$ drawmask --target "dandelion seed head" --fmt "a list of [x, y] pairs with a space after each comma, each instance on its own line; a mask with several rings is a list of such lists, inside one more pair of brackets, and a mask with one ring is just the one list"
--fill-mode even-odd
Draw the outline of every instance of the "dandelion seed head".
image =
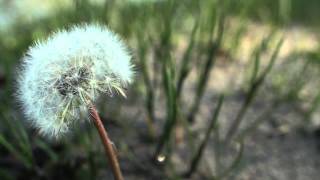
[[94, 101], [103, 93], [111, 94], [115, 92], [124, 95], [122, 88], [132, 82], [133, 72], [133, 66], [126, 46], [118, 36], [105, 27], [98, 25], [85, 25], [83, 26], [75, 26], [69, 30], [62, 30], [52, 34], [46, 41], [37, 41], [28, 51], [23, 59], [22, 66], [19, 73], [18, 84], [18, 98], [22, 104], [26, 115], [31, 123], [38, 129], [41, 134], [51, 137], [59, 137], [67, 132], [72, 124], [76, 121], [80, 119], [81, 114], [88, 114], [88, 103]]

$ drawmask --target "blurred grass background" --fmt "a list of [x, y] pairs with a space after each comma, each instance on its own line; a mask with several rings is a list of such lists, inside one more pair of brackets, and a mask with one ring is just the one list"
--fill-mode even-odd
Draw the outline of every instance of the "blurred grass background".
[[0, 0], [0, 179], [113, 179], [105, 158], [98, 136], [90, 122], [74, 128], [72, 135], [56, 142], [49, 141], [40, 137], [29, 125], [22, 114], [19, 104], [15, 99], [15, 75], [22, 57], [32, 43], [40, 39], [44, 39], [51, 33], [61, 28], [68, 28], [74, 24], [97, 23], [106, 25], [121, 35], [131, 49], [137, 72], [135, 83], [128, 91], [128, 99], [105, 97], [98, 102], [100, 113], [119, 153], [120, 164], [126, 179], [306, 179], [317, 179], [319, 173], [317, 168], [320, 163], [319, 148], [320, 123], [319, 116], [320, 93], [319, 74], [320, 59], [318, 38], [320, 9], [320, 1], [316, 0], [303, 1], [299, 0], [200, 0], [60, 0], [54, 1], [26, 0]]

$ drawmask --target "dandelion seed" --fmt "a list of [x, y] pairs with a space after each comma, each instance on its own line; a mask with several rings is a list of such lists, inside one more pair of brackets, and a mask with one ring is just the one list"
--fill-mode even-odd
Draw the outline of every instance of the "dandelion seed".
[[18, 97], [23, 105], [24, 111], [30, 122], [38, 129], [41, 134], [51, 137], [59, 137], [67, 132], [72, 124], [80, 119], [80, 114], [88, 113], [88, 106], [96, 100], [103, 93], [111, 94], [115, 92], [125, 97], [124, 89], [132, 80], [133, 73], [132, 68], [131, 58], [126, 47], [117, 35], [112, 32], [105, 27], [97, 25], [85, 25], [83, 26], [75, 26], [69, 30], [63, 30], [55, 33], [46, 40], [36, 42], [28, 51], [23, 60], [18, 82]]

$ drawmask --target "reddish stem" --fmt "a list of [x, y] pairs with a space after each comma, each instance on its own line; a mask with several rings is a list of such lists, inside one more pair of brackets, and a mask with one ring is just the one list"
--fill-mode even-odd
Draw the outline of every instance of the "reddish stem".
[[108, 136], [106, 129], [105, 129], [103, 124], [94, 105], [91, 105], [89, 109], [90, 109], [90, 114], [92, 117], [94, 123], [99, 133], [100, 137], [105, 149], [106, 155], [107, 155], [109, 160], [109, 165], [110, 163], [115, 179], [118, 180], [123, 180], [123, 177], [120, 168], [116, 153], [113, 147], [112, 142]]

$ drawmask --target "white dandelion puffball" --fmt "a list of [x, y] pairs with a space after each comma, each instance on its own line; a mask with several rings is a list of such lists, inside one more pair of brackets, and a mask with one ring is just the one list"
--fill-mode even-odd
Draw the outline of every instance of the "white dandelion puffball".
[[125, 96], [122, 88], [131, 83], [133, 74], [133, 66], [131, 61], [131, 57], [125, 45], [118, 36], [105, 27], [97, 25], [86, 25], [82, 26], [75, 26], [69, 30], [64, 30], [57, 32], [50, 36], [47, 40], [35, 43], [28, 51], [26, 55], [23, 59], [18, 81], [18, 98], [22, 103], [24, 111], [30, 122], [38, 129], [41, 134], [51, 137], [59, 137], [67, 132], [73, 122], [80, 119], [81, 114], [88, 113], [88, 106], [98, 98], [100, 94], [105, 93], [111, 94], [115, 92]]

